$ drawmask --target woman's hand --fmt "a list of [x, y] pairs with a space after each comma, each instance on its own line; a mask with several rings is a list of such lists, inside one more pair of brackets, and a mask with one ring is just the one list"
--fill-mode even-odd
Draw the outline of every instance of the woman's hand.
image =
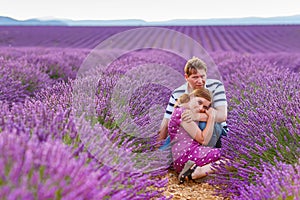
[[186, 111], [185, 109], [181, 115], [181, 117], [182, 121], [186, 121], [184, 122], [189, 123], [193, 121], [193, 115], [191, 110], [186, 109]]
[[209, 116], [206, 112], [198, 113], [194, 113], [190, 110], [184, 110], [184, 111], [181, 116], [182, 121], [184, 121], [188, 123], [192, 122], [193, 121], [207, 121]]
[[216, 110], [213, 108], [211, 107], [207, 110], [205, 110], [206, 115], [207, 113], [208, 118], [210, 118], [215, 119], [216, 115]]

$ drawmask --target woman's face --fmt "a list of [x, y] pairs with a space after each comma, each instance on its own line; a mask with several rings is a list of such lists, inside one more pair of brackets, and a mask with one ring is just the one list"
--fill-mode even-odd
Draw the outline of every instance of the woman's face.
[[190, 101], [190, 102], [189, 106], [192, 111], [197, 113], [201, 112], [205, 112], [205, 110], [208, 110], [210, 108], [211, 104], [212, 103], [204, 98], [200, 97], [192, 97]]

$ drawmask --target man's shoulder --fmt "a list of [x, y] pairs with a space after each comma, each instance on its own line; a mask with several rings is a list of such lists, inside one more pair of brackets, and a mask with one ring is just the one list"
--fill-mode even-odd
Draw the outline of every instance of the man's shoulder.
[[187, 88], [187, 84], [186, 83], [180, 86], [174, 90], [173, 89], [172, 95], [180, 95], [185, 93]]
[[215, 87], [220, 86], [218, 85], [223, 85], [223, 84], [220, 80], [214, 79], [207, 79], [206, 82], [206, 88]]
[[207, 79], [206, 82], [206, 84], [218, 83], [222, 83], [223, 82], [217, 79]]

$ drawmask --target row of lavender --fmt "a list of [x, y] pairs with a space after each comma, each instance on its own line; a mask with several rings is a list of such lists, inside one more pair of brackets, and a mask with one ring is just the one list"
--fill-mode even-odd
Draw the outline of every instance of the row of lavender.
[[[120, 81], [124, 86], [126, 71], [131, 73], [148, 63], [168, 66], [181, 73], [184, 60], [167, 53], [147, 51], [129, 55], [121, 58], [100, 74], [100, 79], [95, 101], [96, 118], [90, 121], [78, 119], [73, 113], [74, 87], [76, 73], [89, 52], [73, 49], [44, 49], [34, 48], [14, 49], [8, 48], [1, 51], [1, 81], [0, 152], [1, 165], [0, 194], [1, 198], [12, 199], [19, 197], [30, 199], [46, 199], [50, 198], [63, 199], [85, 198], [92, 199], [113, 198], [134, 199], [165, 198], [161, 193], [166, 181], [157, 179], [157, 175], [164, 175], [169, 160], [158, 152], [152, 154], [156, 139], [154, 134], [147, 138], [151, 131], [157, 129], [162, 115], [153, 110], [155, 104], [165, 107], [171, 90], [162, 84], [143, 84], [132, 93], [119, 85]], [[275, 199], [299, 196], [299, 153], [300, 149], [299, 104], [299, 54], [285, 54], [281, 53], [244, 55], [236, 53], [217, 53], [212, 55], [219, 68], [226, 86], [230, 109], [228, 122], [231, 130], [223, 145], [223, 152], [229, 159], [236, 161], [232, 163], [233, 172], [221, 168], [213, 184], [224, 185], [218, 192], [235, 199], [256, 198]], [[123, 115], [119, 116], [114, 111], [118, 97], [122, 104], [127, 99], [129, 109], [123, 110]], [[147, 71], [147, 77], [155, 79], [159, 74], [157, 70]], [[99, 132], [107, 137], [113, 146], [108, 147], [105, 140], [99, 137]], [[140, 130], [130, 129], [132, 123], [136, 124]], [[128, 134], [128, 130], [132, 133], [141, 132], [142, 136]], [[114, 91], [122, 91], [121, 97], [115, 95]], [[144, 130], [150, 126], [155, 129]], [[83, 81], [78, 85], [85, 85]], [[174, 85], [179, 83], [174, 80]], [[95, 126], [90, 126], [90, 122]]]
[[[251, 26], [166, 26], [165, 28], [178, 31], [191, 37], [202, 45], [207, 51], [212, 52], [224, 51], [247, 52], [253, 53], [260, 52], [266, 53], [269, 52], [297, 52], [300, 50], [299, 43], [299, 25], [274, 25], [264, 26], [255, 25]], [[62, 27], [48, 26], [44, 27], [34, 26], [32, 27], [20, 26], [0, 27], [0, 46], [5, 47], [34, 47], [38, 46], [45, 47], [77, 48], [94, 49], [99, 43], [113, 35], [127, 30], [140, 28], [142, 27], [132, 27], [128, 26], [118, 27]], [[158, 32], [149, 32], [149, 35], [162, 34]]]
[[[163, 164], [161, 168], [149, 172], [140, 160], [136, 161], [139, 154], [124, 155], [135, 151], [140, 153], [139, 146], [134, 145], [140, 140], [121, 138], [118, 129], [99, 123], [92, 127], [87, 120], [78, 121], [72, 109], [73, 93], [72, 85], [75, 80], [75, 76], [83, 60], [87, 55], [86, 51], [71, 49], [51, 49], [29, 48], [2, 49], [0, 55], [0, 94], [1, 102], [0, 125], [0, 199], [148, 199], [153, 198], [166, 199], [162, 193], [167, 180], [158, 178], [167, 172], [162, 161], [152, 161]], [[112, 142], [110, 147], [106, 146], [107, 141], [99, 137], [100, 132]], [[157, 159], [157, 155], [152, 155], [153, 160]], [[97, 120], [104, 117], [100, 114]], [[108, 76], [106, 80], [113, 79]], [[95, 105], [102, 107], [100, 103]]]
[[212, 183], [220, 185], [218, 192], [226, 196], [230, 196], [234, 199], [299, 199], [300, 195], [300, 125], [300, 90], [299, 83], [300, 79], [299, 72], [299, 54], [261, 54], [241, 56], [239, 55], [232, 55], [224, 53], [224, 55], [218, 54], [215, 60], [222, 71], [222, 76], [228, 92], [229, 104], [229, 117], [228, 122], [230, 127], [230, 131], [227, 138], [224, 138], [222, 151], [227, 158], [233, 162], [229, 166], [230, 170], [227, 168], [216, 166], [219, 171]]

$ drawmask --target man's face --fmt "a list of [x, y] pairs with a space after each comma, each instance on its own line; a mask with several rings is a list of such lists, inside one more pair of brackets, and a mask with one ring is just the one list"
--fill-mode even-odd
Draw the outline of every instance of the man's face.
[[199, 70], [197, 70], [197, 73], [192, 74], [188, 77], [185, 73], [185, 78], [189, 85], [193, 90], [195, 89], [199, 89], [204, 87], [206, 82], [206, 75], [207, 77], [205, 70], [203, 69]]

